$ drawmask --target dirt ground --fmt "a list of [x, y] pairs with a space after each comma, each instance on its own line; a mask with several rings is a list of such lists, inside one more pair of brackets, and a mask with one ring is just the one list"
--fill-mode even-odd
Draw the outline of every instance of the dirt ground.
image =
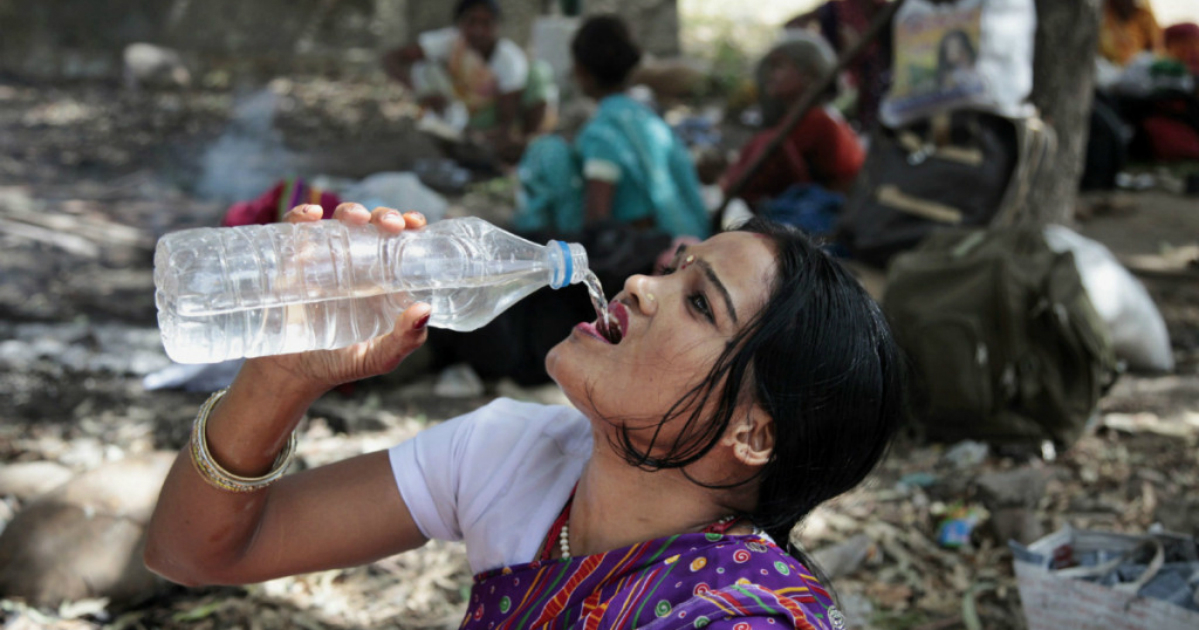
[[[227, 201], [203, 183], [218, 175], [245, 177], [236, 183], [246, 189], [282, 174], [281, 168], [349, 177], [408, 167], [416, 157], [437, 152], [437, 143], [414, 131], [411, 108], [397, 87], [312, 79], [272, 84], [274, 117], [265, 128], [243, 130], [268, 157], [216, 171], [209, 151], [227, 131], [246, 95], [231, 91], [129, 92], [98, 84], [44, 86], [0, 83], [0, 464], [51, 460], [78, 472], [138, 453], [181, 448], [203, 393], [144, 390], [141, 377], [167, 365], [156, 332], [151, 269], [154, 241], [169, 230], [217, 223]], [[869, 483], [814, 512], [800, 531], [800, 541], [826, 562], [853, 628], [1023, 627], [1023, 617], [1000, 515], [987, 518], [979, 480], [1005, 471], [1036, 470], [1047, 481], [1021, 518], [1044, 533], [1069, 525], [1139, 533], [1157, 523], [1171, 531], [1197, 535], [1197, 210], [1195, 194], [1181, 195], [1161, 185], [1148, 190], [1084, 198], [1079, 231], [1108, 245], [1146, 285], [1168, 325], [1177, 366], [1174, 374], [1123, 375], [1101, 403], [1097, 424], [1075, 446], [1049, 461], [994, 449], [973, 458], [969, 449], [900, 440]], [[422, 550], [359, 568], [284, 579], [245, 588], [188, 589], [164, 584], [154, 595], [126, 605], [88, 599], [42, 610], [15, 599], [0, 599], [3, 628], [452, 628], [458, 625], [470, 579], [463, 552], [457, 545], [431, 544]], [[553, 388], [521, 389], [506, 383], [490, 383], [485, 397], [447, 400], [433, 395], [430, 376], [379, 378], [321, 399], [302, 428], [300, 461], [308, 467], [397, 442], [428, 424], [464, 412], [499, 394], [548, 401], [561, 400]], [[498, 221], [506, 217], [505, 186], [477, 186], [451, 198], [451, 214], [481, 214]], [[946, 548], [937, 544], [938, 523], [958, 506], [986, 515], [963, 548]], [[22, 509], [19, 501], [0, 496], [0, 528]]]

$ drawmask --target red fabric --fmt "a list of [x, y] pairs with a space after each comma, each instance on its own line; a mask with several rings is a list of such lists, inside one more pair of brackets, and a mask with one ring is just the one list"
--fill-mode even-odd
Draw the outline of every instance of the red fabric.
[[1200, 66], [1200, 26], [1194, 23], [1181, 23], [1170, 26], [1164, 30], [1164, 43], [1168, 55], [1184, 64], [1191, 74], [1196, 75]]
[[[865, 160], [865, 152], [855, 133], [845, 121], [825, 108], [818, 107], [810, 110], [803, 120], [791, 131], [781, 146], [759, 169], [739, 194], [751, 206], [764, 199], [779, 195], [793, 184], [814, 182], [828, 189], [840, 189], [854, 179]], [[727, 171], [722, 184], [726, 189], [751, 163], [776, 133], [776, 128], [757, 133], [742, 149], [737, 161]]]
[[[263, 225], [278, 222], [282, 217], [281, 210], [285, 212], [295, 206], [306, 203], [318, 203], [323, 207], [323, 219], [332, 219], [334, 210], [340, 201], [337, 195], [308, 186], [301, 180], [295, 180], [292, 187], [293, 180], [281, 180], [255, 200], [234, 203], [227, 209], [220, 226], [227, 227], [246, 225]], [[291, 198], [286, 201], [281, 198], [288, 191], [292, 192]]]
[[1163, 116], [1151, 116], [1142, 121], [1142, 127], [1149, 141], [1154, 157], [1161, 160], [1196, 160], [1200, 154], [1200, 149], [1195, 129], [1183, 122]]

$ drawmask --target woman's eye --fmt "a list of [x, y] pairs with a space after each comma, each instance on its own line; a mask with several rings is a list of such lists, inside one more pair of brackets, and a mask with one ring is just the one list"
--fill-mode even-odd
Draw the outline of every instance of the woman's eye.
[[701, 293], [697, 293], [687, 297], [693, 308], [694, 308], [708, 319], [715, 322], [715, 320], [706, 297]]
[[660, 275], [670, 275], [676, 271], [677, 267], [673, 265], [662, 268]]

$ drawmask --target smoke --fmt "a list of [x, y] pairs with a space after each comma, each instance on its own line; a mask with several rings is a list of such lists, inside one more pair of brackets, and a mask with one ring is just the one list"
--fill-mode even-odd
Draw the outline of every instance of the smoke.
[[229, 202], [255, 198], [280, 179], [291, 174], [297, 165], [297, 158], [286, 149], [280, 132], [274, 128], [274, 120], [280, 96], [269, 88], [264, 88], [238, 100], [234, 107], [232, 119], [224, 132], [205, 152], [201, 159], [201, 173], [197, 188], [198, 194], [210, 199]]

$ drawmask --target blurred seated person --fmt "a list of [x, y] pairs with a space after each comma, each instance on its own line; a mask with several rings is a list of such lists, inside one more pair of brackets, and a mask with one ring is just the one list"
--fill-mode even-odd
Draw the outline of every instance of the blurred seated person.
[[1200, 47], [1200, 28], [1194, 23], [1180, 23], [1163, 30], [1164, 53], [1150, 67], [1153, 90], [1149, 97], [1149, 103], [1143, 106], [1138, 132], [1134, 138], [1133, 154], [1137, 156], [1163, 160], [1196, 160], [1200, 155], [1200, 143], [1197, 138], [1198, 126], [1197, 76], [1198, 54]]
[[574, 77], [583, 93], [598, 103], [596, 112], [577, 134], [572, 145], [559, 135], [542, 136], [530, 144], [518, 168], [521, 195], [513, 227], [520, 232], [545, 231], [562, 234], [578, 233], [605, 220], [661, 231], [674, 236], [707, 237], [708, 221], [694, 164], [685, 145], [660, 116], [625, 93], [628, 76], [641, 59], [641, 52], [622, 19], [608, 15], [588, 18], [578, 29], [571, 44]]
[[[740, 191], [739, 196], [752, 207], [781, 194], [795, 184], [816, 184], [829, 191], [843, 193], [849, 190], [865, 159], [865, 151], [856, 134], [841, 115], [828, 104], [837, 88], [833, 88], [787, 135], [781, 146], [768, 158]], [[764, 105], [763, 111], [781, 111], [777, 119], [764, 121], [769, 127], [755, 135], [741, 150], [738, 158], [722, 177], [722, 187], [727, 191], [765, 148], [778, 131], [788, 107], [799, 99], [809, 86], [832, 68], [835, 62], [831, 48], [819, 36], [802, 31], [791, 31], [786, 40], [773, 48], [761, 61], [757, 72], [760, 95], [771, 107]]]
[[[889, 86], [892, 50], [892, 30], [888, 28], [883, 30], [876, 41], [870, 44], [847, 68], [848, 83], [853, 92], [853, 105], [845, 111], [858, 131], [865, 134], [869, 133], [875, 124], [880, 103]], [[837, 55], [853, 47], [865, 34], [876, 15], [888, 6], [889, 0], [830, 0], [805, 13], [791, 19], [785, 25], [785, 29], [804, 30], [820, 34]]]
[[1179, 23], [1164, 29], [1164, 44], [1166, 55], [1182, 64], [1193, 77], [1197, 76], [1200, 63], [1200, 27], [1195, 23]]
[[479, 134], [501, 159], [512, 162], [517, 160], [529, 136], [552, 127], [558, 92], [549, 65], [539, 62], [531, 62], [517, 44], [497, 34], [501, 13], [497, 0], [459, 0], [454, 9], [454, 26], [419, 34], [418, 42], [389, 52], [384, 58], [384, 66], [389, 75], [415, 90], [420, 104], [450, 121], [465, 112], [466, 128]]
[[[1083, 183], [1084, 188], [1112, 188], [1126, 158], [1141, 160], [1194, 160], [1198, 155], [1195, 74], [1188, 68], [1187, 51], [1196, 47], [1194, 31], [1189, 39], [1187, 24], [1171, 28], [1169, 47], [1150, 7], [1142, 0], [1106, 0], [1097, 53], [1097, 89], [1089, 138], [1089, 150]], [[1113, 153], [1122, 156], [1117, 162], [1110, 158]]]
[[[661, 252], [674, 252], [678, 244], [707, 236], [709, 225], [694, 166], [684, 144], [657, 114], [623, 93], [627, 78], [642, 56], [625, 23], [615, 16], [594, 16], [583, 22], [572, 40], [573, 72], [582, 92], [599, 103], [596, 111], [570, 142], [558, 135], [541, 136], [530, 143], [519, 165], [519, 202], [512, 226], [517, 233], [539, 243], [556, 237], [583, 242], [589, 254], [589, 267], [608, 290], [621, 286], [630, 275], [653, 273]], [[509, 378], [523, 386], [548, 382], [544, 354], [582, 319], [594, 317], [593, 306], [581, 284], [559, 290], [544, 289], [523, 300], [480, 329], [465, 333], [435, 329], [428, 334], [434, 369], [454, 368], [466, 363], [483, 382]]]
[[1109, 62], [1119, 67], [1128, 65], [1141, 52], [1161, 53], [1163, 49], [1162, 33], [1151, 9], [1140, 0], [1105, 0], [1099, 39], [1099, 51], [1101, 56]]

